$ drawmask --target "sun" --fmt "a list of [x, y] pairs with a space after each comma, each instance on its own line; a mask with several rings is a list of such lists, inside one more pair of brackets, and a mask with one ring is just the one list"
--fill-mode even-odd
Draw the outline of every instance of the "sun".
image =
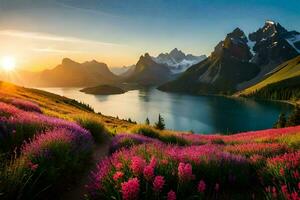
[[11, 71], [15, 69], [16, 65], [16, 61], [14, 57], [10, 56], [4, 56], [2, 59], [1, 66], [3, 70], [7, 71]]

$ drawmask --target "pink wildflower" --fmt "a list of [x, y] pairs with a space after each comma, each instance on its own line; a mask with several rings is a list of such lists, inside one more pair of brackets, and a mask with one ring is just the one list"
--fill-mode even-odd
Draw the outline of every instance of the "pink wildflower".
[[28, 167], [33, 171], [34, 171], [38, 168], [38, 164], [35, 164], [30, 161], [28, 163]]
[[152, 179], [154, 176], [154, 168], [150, 163], [149, 165], [145, 167], [143, 173], [146, 180], [148, 181], [152, 180]]
[[300, 178], [300, 175], [298, 171], [294, 171], [293, 174], [294, 178], [296, 179]]
[[281, 188], [283, 194], [285, 198], [289, 199], [290, 198], [290, 194], [289, 194], [287, 185], [282, 185]]
[[206, 185], [204, 181], [202, 180], [201, 179], [198, 185], [198, 191], [202, 193], [203, 192], [205, 191], [206, 187]]
[[115, 167], [117, 170], [121, 170], [123, 166], [122, 163], [118, 162], [115, 166]]
[[157, 176], [154, 178], [153, 185], [153, 190], [157, 192], [160, 192], [162, 189], [165, 183], [164, 177], [162, 176]]
[[176, 193], [172, 190], [170, 190], [167, 195], [167, 200], [176, 200]]
[[150, 164], [148, 165], [151, 165], [154, 169], [155, 165], [156, 167], [157, 161], [155, 157], [152, 157], [150, 161]]
[[296, 191], [292, 193], [291, 196], [292, 200], [299, 200], [300, 198], [300, 197]]
[[138, 199], [139, 195], [139, 188], [140, 186], [138, 178], [132, 178], [128, 180], [128, 181], [121, 184], [121, 188], [122, 198], [125, 200], [134, 200]]
[[137, 156], [136, 156], [132, 158], [131, 166], [130, 166], [132, 170], [135, 175], [139, 175], [143, 173], [144, 168], [146, 164], [146, 161], [143, 159]]
[[192, 168], [191, 164], [187, 163], [187, 164], [181, 162], [180, 164], [179, 162], [178, 170], [178, 174], [179, 180], [183, 182], [187, 182], [194, 179], [195, 177], [192, 172]]
[[113, 176], [113, 180], [116, 181], [118, 181], [120, 179], [124, 176], [124, 173], [119, 171], [117, 171]]
[[280, 168], [280, 172], [279, 170], [281, 176], [284, 176], [285, 174], [285, 172], [283, 168]]
[[283, 185], [282, 184], [281, 189], [283, 193], [288, 193], [287, 186], [288, 185]]

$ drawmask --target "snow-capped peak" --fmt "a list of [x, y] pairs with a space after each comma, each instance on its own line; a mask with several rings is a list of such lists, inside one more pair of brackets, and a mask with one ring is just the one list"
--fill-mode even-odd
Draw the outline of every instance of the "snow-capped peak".
[[160, 54], [156, 57], [152, 57], [152, 59], [156, 62], [160, 64], [164, 64], [168, 66], [172, 73], [176, 74], [184, 71], [191, 66], [200, 62], [206, 58], [206, 56], [204, 55], [199, 56], [195, 56], [191, 54], [186, 54], [176, 48], [169, 53], [162, 53]]
[[265, 24], [266, 22], [266, 24], [275, 25], [275, 22], [271, 20], [266, 20]]

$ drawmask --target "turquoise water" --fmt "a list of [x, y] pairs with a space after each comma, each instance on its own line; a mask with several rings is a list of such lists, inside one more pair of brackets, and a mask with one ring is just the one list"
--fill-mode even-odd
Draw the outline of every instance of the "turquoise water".
[[96, 112], [100, 112], [105, 115], [114, 116], [125, 119], [129, 118], [143, 124], [148, 116], [152, 125], [157, 120], [159, 112], [163, 117], [167, 128], [176, 130], [193, 131], [199, 133], [218, 133], [216, 132], [228, 133], [271, 128], [281, 112], [289, 112], [292, 108], [290, 105], [276, 102], [264, 101], [257, 101], [246, 99], [237, 99], [213, 96], [193, 96], [180, 94], [166, 93], [153, 88], [148, 88], [130, 91], [124, 94], [116, 95], [90, 95], [79, 92], [79, 88], [38, 88], [81, 101], [91, 105]]

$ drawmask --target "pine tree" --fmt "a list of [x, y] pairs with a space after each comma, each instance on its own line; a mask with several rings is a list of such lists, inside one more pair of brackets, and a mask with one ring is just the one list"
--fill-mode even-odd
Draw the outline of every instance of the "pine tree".
[[155, 128], [156, 128], [160, 130], [164, 130], [165, 129], [165, 125], [163, 117], [159, 114], [158, 121], [159, 122], [155, 123]]
[[300, 106], [296, 106], [294, 110], [290, 115], [288, 118], [287, 123], [288, 126], [295, 126], [300, 125]]
[[147, 116], [145, 123], [146, 125], [150, 125], [150, 121], [148, 117]]
[[281, 128], [285, 127], [287, 123], [286, 116], [284, 113], [281, 113], [279, 116], [278, 121], [274, 124], [274, 128]]

